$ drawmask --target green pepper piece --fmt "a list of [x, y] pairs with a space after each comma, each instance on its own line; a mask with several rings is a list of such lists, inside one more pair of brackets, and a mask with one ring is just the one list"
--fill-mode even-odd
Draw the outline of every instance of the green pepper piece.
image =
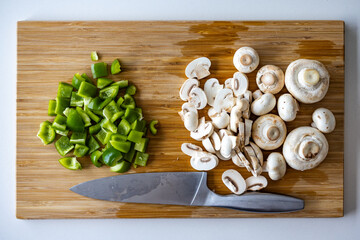
[[111, 101], [103, 110], [103, 115], [106, 119], [111, 120], [111, 119], [114, 115], [115, 113], [120, 112], [120, 111], [115, 102], [116, 101]]
[[140, 152], [145, 152], [149, 141], [149, 138], [141, 138], [141, 140], [139, 142], [135, 144], [134, 149]]
[[156, 125], [158, 124], [158, 120], [152, 120], [149, 125], [150, 131], [152, 134], [152, 135], [156, 135], [157, 134], [157, 130], [155, 126]]
[[41, 140], [44, 145], [46, 145], [54, 141], [56, 135], [55, 131], [52, 127], [50, 122], [49, 121], [45, 121], [40, 124], [40, 128], [37, 134], [37, 137]]
[[129, 133], [131, 129], [131, 125], [130, 124], [126, 119], [122, 119], [118, 126], [118, 131], [116, 131], [120, 134], [124, 135], [128, 135], [128, 133]]
[[111, 84], [111, 86], [115, 86], [116, 85], [120, 87], [118, 88], [124, 88], [128, 86], [128, 80], [120, 80], [122, 81], [113, 82], [115, 83]]
[[90, 102], [94, 99], [90, 97], [87, 97], [83, 98], [84, 105], [83, 103], [84, 107], [84, 110], [87, 110], [85, 109], [90, 107], [88, 107], [90, 103]]
[[84, 79], [85, 79], [86, 82], [92, 83], [92, 81], [90, 77], [85, 73], [84, 73], [80, 76]]
[[102, 77], [104, 77], [108, 76], [107, 68], [107, 64], [103, 62], [97, 62], [99, 63], [95, 63], [91, 65], [91, 69], [93, 76], [94, 79]]
[[56, 133], [63, 136], [67, 136], [69, 132], [69, 130], [62, 131], [58, 130], [55, 130]]
[[98, 150], [94, 151], [92, 154], [91, 152], [90, 158], [92, 162], [95, 166], [99, 168], [100, 167], [102, 166], [102, 162], [99, 160], [101, 160], [100, 157], [101, 157], [103, 153], [101, 151]]
[[94, 61], [98, 61], [99, 59], [99, 58], [96, 51], [92, 51], [91, 54], [91, 60]]
[[72, 81], [72, 85], [75, 89], [79, 89], [81, 82], [86, 81], [86, 78], [85, 78], [78, 73], [76, 73], [73, 78]]
[[119, 89], [119, 86], [111, 86], [104, 88], [99, 91], [99, 97], [103, 99], [109, 98], [113, 98], [112, 99], [116, 97], [118, 93]]
[[103, 128], [100, 129], [100, 130], [95, 136], [103, 145], [107, 144], [109, 142], [110, 138], [113, 133], [113, 132], [110, 131]]
[[100, 117], [93, 113], [89, 108], [85, 108], [85, 112], [91, 119], [97, 123], [100, 121]]
[[89, 83], [85, 81], [81, 82], [78, 92], [78, 95], [82, 97], [95, 97], [97, 92], [97, 90], [96, 86], [91, 83]]
[[114, 166], [117, 162], [123, 158], [123, 156], [121, 152], [113, 147], [109, 147], [108, 149], [103, 152], [102, 157], [104, 163], [109, 166]]
[[114, 141], [110, 140], [111, 145], [116, 149], [124, 153], [130, 152], [129, 151], [131, 146], [131, 142], [125, 141]]
[[76, 107], [76, 106], [78, 107], [82, 107], [84, 105], [84, 101], [83, 97], [79, 96], [76, 92], [72, 92], [70, 102], [70, 106]]
[[61, 114], [59, 115], [63, 114], [64, 110], [68, 107], [70, 106], [70, 98], [58, 97], [56, 99], [56, 104], [55, 113], [57, 114]]
[[134, 164], [142, 166], [146, 166], [149, 156], [149, 154], [147, 153], [137, 152], [136, 155], [135, 159]]
[[119, 97], [117, 101], [117, 105], [119, 108], [124, 101], [124, 98], [123, 97]]
[[125, 111], [121, 110], [119, 112], [113, 113], [115, 114], [111, 117], [110, 121], [113, 122], [114, 122], [120, 118], [124, 115]]
[[78, 144], [85, 145], [86, 141], [87, 133], [85, 132], [73, 132], [70, 139], [70, 143], [73, 144]]
[[146, 121], [144, 119], [142, 120], [135, 120], [131, 125], [131, 129], [138, 131], [143, 132], [144, 129], [146, 125]]
[[115, 124], [110, 121], [111, 120], [104, 119], [100, 124], [102, 127], [106, 129], [111, 131], [111, 132], [115, 133], [117, 132], [117, 128]]
[[137, 94], [136, 93], [136, 89], [135, 85], [129, 85], [126, 90], [126, 94], [133, 95]]
[[74, 109], [70, 109], [69, 112], [67, 119], [67, 123], [66, 123], [69, 129], [75, 132], [83, 132], [85, 128], [84, 123], [80, 114]]
[[100, 106], [100, 111], [102, 109], [109, 104], [112, 100], [112, 98], [108, 98], [106, 99], [100, 103], [99, 108]]
[[61, 115], [57, 115], [54, 120], [52, 124], [53, 129], [63, 131], [67, 130], [66, 129], [66, 124], [67, 118]]
[[74, 145], [70, 143], [70, 141], [68, 137], [66, 136], [62, 136], [62, 137], [58, 139], [55, 143], [55, 147], [58, 152], [61, 156], [64, 156], [74, 148]]
[[74, 155], [78, 157], [82, 157], [86, 155], [89, 150], [89, 148], [88, 147], [84, 145], [76, 144], [75, 146]]
[[101, 127], [100, 123], [93, 125], [89, 127], [89, 134], [92, 135], [96, 134], [100, 131]]
[[99, 144], [93, 136], [90, 136], [89, 141], [88, 139], [89, 154], [93, 153], [96, 150], [100, 148], [100, 145]]
[[138, 112], [134, 109], [127, 108], [125, 111], [123, 118], [124, 119], [126, 119], [130, 124], [139, 119], [140, 117]]
[[122, 109], [123, 108], [135, 109], [136, 105], [134, 98], [128, 94], [125, 94], [124, 97], [124, 101], [121, 105]]
[[142, 108], [136, 107], [138, 108], [133, 109], [138, 113], [138, 119], [143, 119]]
[[115, 165], [111, 167], [110, 166], [110, 171], [119, 173], [123, 173], [128, 171], [131, 167], [131, 163], [130, 163], [126, 161], [122, 161], [120, 162]]
[[111, 69], [111, 74], [115, 75], [116, 74], [120, 73], [121, 71], [121, 67], [120, 63], [118, 59], [116, 59], [112, 62]]
[[69, 84], [62, 82], [60, 82], [58, 86], [57, 98], [58, 97], [70, 98], [71, 97], [72, 89], [73, 91], [73, 86]]
[[140, 143], [143, 135], [143, 132], [140, 132], [135, 130], [131, 130], [131, 131], [128, 136], [128, 140], [135, 143]]
[[48, 115], [51, 116], [56, 116], [57, 114], [55, 113], [56, 105], [56, 100], [49, 100], [48, 111]]
[[82, 108], [78, 107], [76, 107], [76, 111], [78, 112], [82, 119], [84, 123], [84, 126], [87, 127], [93, 125], [91, 124], [91, 120], [90, 118], [87, 114]]
[[120, 142], [125, 141], [127, 140], [127, 136], [120, 134], [117, 133], [112, 135], [110, 140], [112, 141], [116, 141]]
[[78, 170], [82, 169], [82, 168], [81, 164], [77, 161], [76, 157], [64, 157], [66, 158], [62, 158], [58, 160], [61, 165], [66, 168], [72, 170]]
[[136, 152], [134, 148], [134, 143], [131, 143], [131, 146], [129, 151], [124, 155], [124, 159], [130, 162], [132, 162], [134, 158], [135, 152]]
[[97, 81], [97, 88], [101, 89], [107, 86], [113, 82], [113, 80], [106, 78], [98, 78]]
[[108, 104], [113, 100], [110, 98], [106, 98], [108, 99], [103, 100], [99, 97], [96, 97], [92, 99], [88, 105], [88, 109], [89, 108], [94, 111], [95, 110], [101, 110]]

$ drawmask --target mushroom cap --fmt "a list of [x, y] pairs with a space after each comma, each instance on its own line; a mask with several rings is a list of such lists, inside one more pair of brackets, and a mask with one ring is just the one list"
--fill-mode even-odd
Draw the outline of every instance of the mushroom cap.
[[273, 150], [280, 147], [283, 143], [286, 137], [287, 130], [284, 122], [279, 116], [272, 114], [267, 114], [257, 118], [253, 124], [252, 129], [252, 137], [254, 141], [261, 149], [266, 150]]
[[240, 72], [245, 73], [249, 73], [255, 70], [259, 64], [259, 56], [258, 54], [253, 48], [249, 47], [240, 47], [235, 53], [233, 59], [233, 63], [236, 69]]
[[244, 95], [245, 93], [248, 89], [248, 85], [249, 85], [247, 76], [243, 73], [239, 72], [235, 72], [237, 73], [234, 73], [233, 78], [231, 78], [231, 89], [233, 90], [234, 94], [236, 97]]
[[229, 158], [231, 157], [231, 153], [233, 148], [233, 143], [231, 137], [227, 135], [226, 135], [221, 139], [221, 143], [220, 154], [225, 158]]
[[246, 190], [246, 183], [244, 179], [239, 172], [233, 169], [228, 169], [230, 170], [226, 170], [222, 175], [222, 180], [226, 187], [235, 194], [239, 195], [245, 192]]
[[179, 92], [180, 97], [183, 101], [187, 101], [190, 97], [190, 93], [193, 88], [195, 87], [199, 87], [200, 83], [197, 79], [187, 79], [183, 84]]
[[214, 107], [215, 111], [219, 112], [219, 113], [223, 110], [228, 111], [226, 112], [231, 112], [232, 107], [235, 105], [236, 101], [236, 100], [233, 95], [233, 91], [231, 89], [225, 88], [218, 91], [216, 97], [215, 96]]
[[336, 120], [333, 113], [328, 109], [324, 108], [318, 108], [313, 112], [312, 117], [313, 122], [312, 126], [317, 128], [319, 130], [324, 133], [328, 133], [332, 132], [335, 128], [336, 124]]
[[256, 78], [256, 82], [260, 90], [265, 93], [269, 93], [276, 94], [281, 91], [284, 86], [285, 80], [284, 72], [278, 67], [274, 65], [266, 65], [262, 67], [261, 67], [257, 73]]
[[211, 61], [208, 58], [204, 57], [200, 57], [190, 62], [187, 66], [185, 70], [185, 75], [189, 78], [193, 78], [200, 79], [204, 78], [209, 75], [210, 75], [209, 69], [211, 65]]
[[218, 80], [215, 78], [211, 78], [207, 80], [204, 85], [204, 91], [206, 95], [207, 99], [207, 103], [211, 106], [213, 106], [217, 92], [221, 89], [223, 89], [223, 85], [220, 85]]
[[284, 158], [282, 154], [278, 152], [274, 152], [270, 153], [267, 159], [266, 165], [266, 169], [270, 178], [275, 181], [280, 179], [285, 175], [286, 171], [286, 163]]
[[189, 97], [190, 95], [189, 102], [191, 103], [198, 109], [204, 109], [207, 104], [207, 97], [202, 89], [198, 87], [193, 87], [190, 92]]
[[189, 111], [183, 115], [184, 124], [185, 128], [189, 131], [195, 131], [198, 126], [198, 117], [197, 113], [193, 112], [194, 111]]
[[295, 129], [289, 133], [284, 143], [283, 148], [283, 155], [285, 159], [289, 166], [297, 170], [303, 171], [314, 168], [320, 164], [324, 160], [327, 155], [329, 146], [327, 140], [323, 134], [318, 130], [312, 127], [300, 127]]
[[215, 128], [216, 127], [218, 129], [222, 129], [227, 127], [228, 126], [230, 122], [230, 118], [229, 114], [225, 111], [220, 112], [222, 113], [217, 113], [214, 115], [213, 115], [210, 117]]
[[274, 95], [270, 93], [266, 93], [262, 95], [254, 100], [251, 105], [251, 112], [256, 115], [259, 116], [264, 115], [268, 113], [272, 110], [273, 110], [276, 104], [276, 99]]
[[296, 99], [293, 98], [291, 94], [286, 93], [286, 94], [281, 95], [278, 99], [277, 108], [279, 116], [285, 121], [288, 122], [293, 121], [296, 117], [297, 113], [299, 110], [299, 106], [296, 100]]
[[301, 59], [292, 62], [288, 67], [285, 74], [285, 84], [288, 91], [299, 101], [303, 103], [314, 103], [319, 101], [323, 99], [326, 94], [328, 90], [330, 77], [328, 72], [324, 65], [320, 62], [315, 60]]

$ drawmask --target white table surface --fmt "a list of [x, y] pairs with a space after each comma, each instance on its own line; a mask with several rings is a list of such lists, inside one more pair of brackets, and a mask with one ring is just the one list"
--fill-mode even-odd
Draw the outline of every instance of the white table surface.
[[[293, 1], [289, 0], [279, 1], [264, 0], [260, 1], [251, 0], [245, 1], [199, 0], [165, 1], [127, 0], [101, 1], [69, 0], [45, 1], [36, 0], [24, 1], [0, 0], [0, 104], [1, 108], [0, 127], [0, 239], [35, 239], [39, 240], [52, 239], [124, 239], [128, 240], [135, 239], [258, 239], [360, 239], [360, 211], [358, 207], [360, 200], [360, 169], [358, 158], [360, 152], [359, 141], [360, 137], [358, 124], [360, 115], [359, 78], [359, 49], [360, 1], [310, 0]], [[344, 218], [322, 219], [161, 219], [110, 219], [88, 220], [20, 220], [15, 218], [15, 193], [16, 179], [15, 175], [16, 117], [16, 22], [22, 20], [273, 20], [344, 20], [346, 32], [345, 74], [346, 84], [345, 110], [346, 114], [345, 123], [345, 214]]]

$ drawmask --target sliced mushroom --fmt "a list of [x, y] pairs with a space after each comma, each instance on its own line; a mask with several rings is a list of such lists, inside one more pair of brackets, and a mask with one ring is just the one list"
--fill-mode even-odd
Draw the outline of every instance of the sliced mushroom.
[[250, 163], [249, 169], [247, 166], [247, 170], [251, 172], [253, 175], [254, 176], [259, 176], [262, 172], [262, 166], [260, 160], [258, 159], [254, 150], [251, 146], [245, 146], [244, 149], [244, 153], [246, 158]]
[[235, 105], [236, 100], [233, 96], [233, 91], [230, 89], [225, 88], [220, 90], [219, 90], [216, 96], [214, 103], [214, 109], [218, 112], [220, 113], [223, 110], [228, 111], [226, 112], [231, 112], [232, 107]]
[[207, 103], [211, 106], [213, 106], [215, 99], [216, 96], [218, 91], [222, 89], [223, 89], [223, 85], [220, 85], [218, 80], [215, 78], [211, 78], [207, 80], [204, 85], [204, 91], [206, 95], [207, 99]]
[[335, 128], [336, 124], [336, 120], [333, 113], [328, 109], [324, 108], [318, 108], [313, 112], [312, 117], [313, 122], [311, 125], [311, 126], [316, 128], [322, 132], [324, 133], [328, 133], [332, 132]]
[[213, 169], [217, 166], [219, 161], [217, 157], [214, 155], [210, 153], [207, 153], [203, 152], [191, 157], [190, 162], [191, 166], [196, 170], [201, 171], [208, 171]]
[[235, 72], [237, 73], [234, 73], [233, 77], [231, 80], [231, 89], [233, 90], [234, 94], [236, 97], [241, 96], [243, 96], [248, 89], [248, 85], [249, 85], [247, 76], [244, 74], [240, 72]]
[[193, 88], [198, 87], [199, 87], [200, 83], [197, 79], [187, 79], [183, 84], [179, 92], [180, 97], [183, 101], [187, 101], [190, 97], [190, 93]]
[[231, 158], [231, 154], [233, 147], [232, 139], [227, 135], [226, 135], [222, 138], [221, 143], [220, 154], [225, 158]]
[[288, 122], [293, 121], [296, 117], [297, 113], [299, 110], [299, 105], [296, 100], [296, 99], [293, 98], [291, 94], [286, 93], [286, 94], [281, 95], [278, 99], [277, 108], [279, 116], [285, 121]]
[[261, 90], [258, 89], [252, 93], [252, 96], [254, 100], [255, 100], [261, 97], [263, 94], [261, 91]]
[[198, 126], [198, 114], [194, 112], [190, 111], [192, 112], [188, 112], [183, 115], [184, 125], [187, 130], [191, 132], [196, 130]]
[[232, 89], [232, 84], [231, 86], [232, 78], [229, 78], [225, 80], [224, 85], [225, 88]]
[[222, 113], [218, 113], [212, 108], [210, 108], [208, 112], [208, 114], [211, 119], [214, 126], [215, 127], [218, 129], [222, 129], [227, 127], [228, 126], [230, 122], [230, 118], [229, 114], [225, 111], [220, 112]]
[[320, 164], [324, 160], [327, 155], [329, 146], [327, 140], [323, 134], [318, 130], [312, 127], [299, 127], [290, 132], [287, 137], [284, 143], [283, 148], [283, 155], [285, 159], [289, 166], [297, 170], [303, 171], [314, 168]]
[[314, 103], [322, 100], [328, 91], [330, 75], [325, 67], [321, 62], [314, 60], [303, 59], [299, 59], [292, 62], [288, 67], [285, 74], [285, 83], [286, 87], [291, 94], [299, 101], [305, 103]]
[[279, 67], [272, 65], [266, 65], [262, 67], [261, 67], [257, 73], [256, 80], [256, 82], [259, 88], [262, 92], [267, 93], [276, 94], [281, 91], [284, 86], [284, 81], [285, 83], [284, 77], [284, 73]]
[[286, 126], [283, 120], [279, 116], [272, 114], [266, 114], [257, 118], [252, 127], [252, 137], [254, 141], [261, 149], [266, 150], [273, 150], [281, 146], [285, 139], [287, 131]]
[[203, 109], [207, 104], [207, 98], [204, 91], [200, 88], [199, 87], [195, 87], [190, 91], [190, 95], [189, 102], [193, 104], [197, 109]]
[[203, 153], [203, 149], [201, 147], [191, 143], [184, 143], [181, 145], [181, 149], [183, 153], [189, 156], [195, 156], [200, 153]]
[[221, 155], [220, 151], [218, 151], [215, 153], [217, 157], [221, 160], [226, 161], [231, 159], [231, 154], [230, 157], [225, 158], [225, 157]]
[[247, 101], [248, 99], [248, 101], [251, 105], [253, 97], [252, 96], [252, 92], [248, 90], [247, 90], [244, 95], [244, 97]]
[[[238, 136], [240, 144], [240, 149], [243, 149], [245, 145], [245, 123], [243, 122], [239, 122], [238, 129]], [[251, 133], [251, 126], [250, 128], [250, 135]]]
[[250, 145], [254, 151], [255, 154], [258, 159], [261, 166], [263, 165], [263, 154], [261, 150], [255, 143], [251, 142], [250, 141]]
[[241, 195], [242, 194], [246, 191], [247, 187], [246, 183], [244, 179], [238, 171], [231, 169], [227, 170], [222, 174], [222, 180], [226, 187], [232, 192], [237, 195]]
[[259, 64], [259, 56], [258, 54], [253, 48], [249, 47], [242, 47], [235, 52], [233, 60], [233, 63], [236, 68], [239, 72], [245, 73], [249, 73], [255, 70]]
[[[282, 154], [277, 152], [272, 152], [268, 157], [266, 163], [265, 171], [268, 172], [269, 177], [273, 180], [275, 181], [279, 180], [285, 175], [286, 171], [286, 163], [284, 158]], [[264, 166], [263, 169], [264, 171]]]
[[206, 77], [210, 75], [209, 69], [211, 65], [211, 63], [209, 59], [205, 57], [201, 57], [194, 60], [188, 64], [185, 70], [185, 74], [188, 78], [192, 78], [201, 79]]
[[207, 138], [213, 133], [214, 129], [214, 128], [211, 122], [205, 122], [205, 118], [204, 117], [200, 119], [199, 123], [198, 128], [190, 133], [190, 136], [194, 139], [198, 141], [202, 141], [202, 140]]
[[216, 153], [216, 151], [219, 151], [221, 147], [221, 142], [220, 138], [216, 132], [214, 131], [212, 135], [209, 137], [203, 140], [202, 143], [204, 147], [208, 152], [212, 153]]
[[230, 131], [226, 129], [220, 129], [218, 133], [221, 140], [222, 140], [225, 135], [229, 136], [233, 136], [233, 133]]
[[245, 166], [242, 159], [240, 157], [237, 153], [237, 151], [241, 151], [239, 150], [236, 150], [232, 151], [231, 157], [232, 161], [236, 166], [241, 167], [245, 167]]
[[249, 110], [249, 107], [250, 105], [248, 100], [244, 98], [238, 98], [240, 97], [236, 98], [236, 106], [240, 108], [241, 112], [246, 111], [248, 108]]
[[248, 190], [253, 191], [257, 191], [262, 189], [266, 187], [268, 183], [266, 178], [262, 176], [251, 176], [244, 181], [246, 181], [247, 189]]
[[232, 108], [230, 116], [230, 130], [235, 133], [237, 133], [239, 124], [242, 120], [242, 115], [241, 106], [236, 106]]
[[264, 115], [268, 113], [275, 107], [276, 103], [276, 99], [274, 95], [270, 93], [266, 93], [257, 98], [252, 102], [251, 107], [251, 112], [256, 115], [259, 116]]
[[245, 125], [244, 123], [245, 129], [245, 143], [244, 141], [245, 146], [248, 145], [249, 145], [251, 135], [251, 131], [253, 123], [253, 121], [248, 119], [245, 119]]

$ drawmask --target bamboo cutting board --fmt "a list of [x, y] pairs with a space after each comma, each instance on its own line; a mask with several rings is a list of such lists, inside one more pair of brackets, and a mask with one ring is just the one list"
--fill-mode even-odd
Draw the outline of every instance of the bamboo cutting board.
[[[202, 21], [187, 21], [164, 22], [150, 21], [148, 22], [18, 22], [18, 31], [17, 120], [17, 217], [25, 219], [66, 218], [155, 218], [160, 217], [173, 218], [196, 217], [206, 218], [211, 217], [223, 218], [234, 217], [343, 217], [344, 85], [344, 23], [340, 21], [273, 21], [253, 22], [225, 21], [218, 22]], [[193, 171], [189, 163], [189, 157], [181, 153], [180, 146], [183, 142], [195, 142], [184, 127], [177, 113], [183, 103], [177, 94], [182, 84], [186, 79], [184, 72], [186, 66], [192, 59], [202, 56], [209, 57], [212, 62], [211, 75], [223, 82], [236, 71], [232, 63], [233, 54], [241, 46], [250, 46], [256, 49], [260, 56], [260, 66], [271, 64], [277, 65], [285, 71], [288, 64], [292, 61], [300, 58], [315, 59], [324, 63], [331, 75], [330, 87], [327, 96], [321, 102], [310, 105], [301, 104], [297, 119], [287, 125], [289, 131], [300, 125], [310, 125], [312, 112], [319, 107], [326, 107], [334, 112], [337, 122], [337, 126], [334, 132], [326, 135], [330, 146], [330, 151], [325, 161], [317, 168], [303, 172], [296, 171], [289, 168], [284, 178], [278, 182], [270, 181], [266, 191], [292, 195], [305, 200], [305, 210], [293, 213], [273, 214], [256, 214], [218, 208], [114, 203], [86, 198], [71, 192], [69, 188], [81, 182], [117, 174], [111, 173], [107, 167], [95, 168], [87, 157], [79, 159], [84, 169], [80, 171], [71, 171], [64, 168], [58, 163], [59, 156], [53, 144], [44, 147], [36, 136], [40, 122], [54, 119], [47, 115], [48, 100], [55, 98], [59, 81], [71, 82], [72, 75], [78, 72], [90, 74], [90, 52], [97, 50], [102, 60], [110, 64], [115, 57], [120, 59], [123, 71], [120, 75], [112, 76], [114, 80], [127, 79], [136, 85], [139, 90], [135, 97], [137, 104], [143, 108], [146, 120], [160, 119], [159, 134], [151, 139], [148, 152], [152, 155], [147, 167], [139, 167], [128, 172]], [[222, 171], [235, 167], [246, 177], [251, 175], [244, 169], [239, 169], [229, 161], [221, 161], [218, 167], [208, 173], [208, 186], [220, 195], [229, 193], [221, 180]], [[248, 74], [251, 91], [256, 89], [255, 72]]]

